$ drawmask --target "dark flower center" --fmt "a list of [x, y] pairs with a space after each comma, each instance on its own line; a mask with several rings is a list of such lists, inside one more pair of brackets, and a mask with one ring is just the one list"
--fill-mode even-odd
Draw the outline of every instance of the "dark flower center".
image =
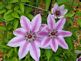
[[79, 58], [78, 61], [81, 61], [81, 58]]
[[25, 36], [25, 39], [30, 42], [35, 40], [36, 38], [36, 34], [31, 32], [27, 32]]
[[56, 16], [60, 16], [60, 11], [57, 10], [55, 13]]
[[58, 31], [54, 30], [50, 32], [49, 35], [52, 39], [53, 38], [57, 37], [57, 32]]
[[30, 33], [28, 36], [29, 39], [33, 37], [32, 36]]

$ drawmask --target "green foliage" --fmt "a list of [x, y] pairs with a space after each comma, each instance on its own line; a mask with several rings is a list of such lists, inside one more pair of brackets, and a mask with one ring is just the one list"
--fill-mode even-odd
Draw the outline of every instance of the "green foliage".
[[[4, 22], [3, 21], [7, 24], [3, 26], [0, 26], [0, 51], [3, 51], [4, 55], [3, 56], [3, 61], [15, 61], [13, 60], [18, 61], [34, 61], [30, 56], [30, 54], [27, 55], [24, 59], [20, 60], [18, 58], [17, 51], [18, 53], [18, 48], [12, 48], [7, 46], [8, 41], [14, 37], [13, 35], [13, 31], [19, 27], [20, 27], [20, 16], [24, 15], [28, 17], [30, 19], [32, 19], [34, 15], [37, 14], [37, 13], [34, 14], [34, 10], [36, 9], [36, 10], [37, 12], [37, 8], [34, 8], [37, 7], [38, 7], [42, 8], [40, 3], [41, 1], [45, 3], [45, 7], [42, 9], [44, 9], [43, 12], [44, 14], [42, 15], [43, 21], [41, 22], [46, 23], [47, 19], [46, 20], [47, 15], [50, 11], [47, 10], [50, 8], [50, 4], [52, 7], [52, 4], [53, 6], [56, 1], [59, 5], [64, 4], [66, 9], [68, 9], [68, 13], [64, 16], [67, 18], [70, 18], [68, 19], [67, 19], [67, 23], [65, 25], [64, 30], [68, 30], [72, 32], [73, 33], [72, 37], [65, 38], [66, 41], [69, 47], [69, 49], [67, 50], [63, 50], [63, 49], [59, 47], [58, 51], [55, 53], [50, 49], [51, 50], [45, 49], [47, 50], [42, 50], [41, 48], [41, 54], [40, 61], [68, 61], [69, 58], [69, 61], [76, 61], [76, 55], [74, 51], [75, 51], [74, 44], [73, 45], [74, 40], [75, 40], [79, 39], [76, 37], [78, 37], [76, 33], [77, 30], [78, 32], [81, 27], [81, 18], [78, 18], [77, 23], [78, 21], [79, 27], [73, 27], [73, 23], [75, 19], [74, 20], [74, 16], [81, 16], [81, 11], [74, 12], [75, 9], [71, 7], [76, 6], [76, 7], [79, 6], [79, 3], [76, 3], [77, 0], [76, 1], [72, 0], [54, 0], [53, 4], [52, 2], [51, 4], [51, 0], [44, 0], [46, 1], [40, 0], [35, 0], [37, 1], [33, 0], [1, 0], [0, 3], [0, 22]], [[36, 7], [32, 7], [33, 6], [35, 6]], [[81, 1], [80, 4], [81, 6]], [[80, 50], [80, 47], [79, 48]]]

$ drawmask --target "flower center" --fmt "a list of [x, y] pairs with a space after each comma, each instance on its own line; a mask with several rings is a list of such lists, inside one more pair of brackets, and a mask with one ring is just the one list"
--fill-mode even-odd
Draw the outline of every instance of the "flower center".
[[81, 58], [79, 58], [78, 61], [81, 61]]
[[57, 10], [55, 13], [56, 16], [59, 16], [60, 15], [60, 11]]
[[52, 39], [53, 38], [57, 37], [57, 32], [58, 31], [54, 30], [50, 32], [49, 35]]
[[29, 39], [33, 37], [32, 36], [30, 33], [28, 36]]
[[31, 32], [27, 32], [25, 36], [25, 39], [30, 42], [35, 40], [36, 38], [36, 34]]

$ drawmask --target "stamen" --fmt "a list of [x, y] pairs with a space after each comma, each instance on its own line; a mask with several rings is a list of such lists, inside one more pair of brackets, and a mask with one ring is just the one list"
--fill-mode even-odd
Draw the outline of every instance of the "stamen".
[[60, 16], [60, 11], [57, 10], [55, 13], [56, 16]]
[[36, 34], [31, 32], [27, 32], [26, 36], [25, 37], [26, 40], [30, 42], [35, 40], [36, 38]]
[[54, 30], [49, 33], [49, 37], [53, 38], [57, 37], [57, 32], [58, 31]]

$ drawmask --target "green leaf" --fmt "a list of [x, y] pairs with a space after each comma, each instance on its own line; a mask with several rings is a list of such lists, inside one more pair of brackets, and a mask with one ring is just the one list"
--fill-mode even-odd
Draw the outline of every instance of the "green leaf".
[[14, 30], [18, 27], [19, 21], [15, 19], [14, 22], [13, 26]]
[[60, 4], [68, 2], [68, 0], [57, 0], [58, 4]]
[[14, 3], [18, 2], [18, 0], [6, 0], [10, 3]]
[[77, 11], [76, 15], [79, 16], [81, 16], [81, 11]]
[[74, 48], [73, 43], [73, 41], [71, 37], [65, 39], [68, 44], [69, 48], [69, 49], [73, 49]]
[[20, 9], [23, 14], [24, 14], [24, 3], [20, 3]]
[[21, 0], [21, 2], [29, 2], [29, 0]]
[[52, 51], [48, 49], [45, 51], [48, 61], [50, 60], [48, 59], [50, 59], [52, 55]]
[[6, 9], [2, 9], [1, 11], [0, 9], [0, 14], [2, 14], [6, 12]]
[[57, 56], [53, 57], [55, 58], [55, 61], [61, 61], [59, 57]]
[[74, 12], [70, 12], [65, 15], [67, 17], [73, 17], [75, 13]]
[[81, 27], [81, 19], [79, 19], [77, 20], [80, 27]]
[[4, 15], [4, 18], [6, 21], [10, 21], [14, 19], [12, 15], [13, 11], [12, 13], [12, 10], [7, 11]]
[[51, 2], [51, 0], [45, 0], [46, 2], [46, 8], [44, 9], [48, 10]]
[[13, 12], [12, 15], [14, 18], [19, 18], [19, 16], [17, 12]]
[[6, 7], [7, 9], [11, 9], [13, 5], [12, 4], [8, 4]]
[[6, 29], [6, 27], [4, 26], [0, 26], [0, 30], [1, 30], [5, 31]]

